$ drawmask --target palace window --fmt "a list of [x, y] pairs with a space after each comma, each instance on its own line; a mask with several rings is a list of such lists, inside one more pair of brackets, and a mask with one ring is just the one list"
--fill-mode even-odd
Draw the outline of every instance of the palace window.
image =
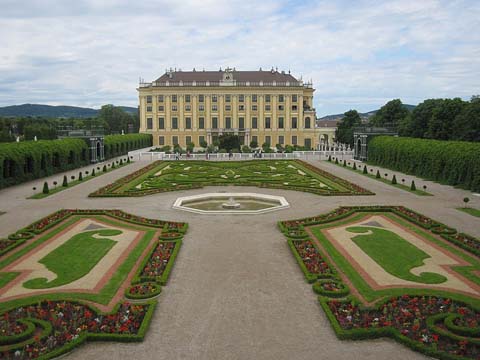
[[172, 129], [178, 129], [178, 119], [177, 117], [173, 117], [171, 118], [172, 122]]
[[252, 136], [252, 141], [250, 142], [257, 144], [258, 146], [258, 136]]
[[212, 104], [212, 111], [218, 111], [218, 105], [214, 104], [213, 106]]
[[165, 137], [163, 136], [159, 136], [159, 145], [163, 146], [164, 144], [165, 146]]
[[225, 105], [225, 111], [231, 111], [231, 105]]
[[231, 102], [231, 95], [227, 94], [229, 95], [225, 95], [225, 102]]
[[239, 102], [243, 103], [244, 101], [244, 95], [242, 94], [243, 95], [239, 95], [238, 100], [239, 98]]
[[158, 95], [158, 102], [164, 102], [164, 96], [162, 95]]
[[255, 103], [257, 102], [257, 95], [255, 94], [253, 95], [252, 96], [252, 102]]
[[270, 129], [271, 127], [271, 118], [269, 117], [265, 117], [265, 129]]
[[218, 129], [218, 118], [216, 117], [212, 117], [212, 128], [214, 129]]
[[171, 97], [172, 103], [176, 103], [177, 101], [177, 95], [172, 95]]
[[293, 129], [297, 129], [298, 125], [297, 117], [292, 117], [291, 120], [291, 128]]
[[147, 118], [147, 129], [150, 130], [153, 128], [153, 122], [152, 118]]
[[164, 107], [165, 106], [161, 105], [159, 106], [158, 107], [158, 111], [160, 112], [164, 112]]
[[239, 111], [244, 111], [245, 110], [245, 106], [243, 105], [239, 105]]
[[310, 117], [306, 117], [305, 120], [305, 127], [306, 129], [310, 129], [311, 127], [311, 122]]
[[177, 145], [179, 144], [178, 137], [179, 136], [172, 136], [172, 143], [173, 145]]
[[172, 111], [177, 111], [178, 110], [177, 105], [172, 105]]
[[278, 98], [279, 103], [280, 102], [284, 102], [284, 95], [279, 95]]
[[271, 141], [271, 136], [265, 136], [265, 143], [269, 145], [270, 147]]
[[258, 122], [257, 117], [252, 117], [252, 128], [254, 129], [258, 129]]
[[147, 95], [146, 98], [146, 102], [147, 104], [151, 104], [152, 102], [152, 97], [151, 95]]
[[245, 127], [245, 122], [244, 117], [239, 117], [238, 122], [239, 120], [239, 127], [240, 129], [244, 129]]
[[284, 105], [278, 105], [278, 109], [279, 111], [283, 111], [284, 109]]
[[205, 121], [204, 117], [199, 117], [199, 123], [198, 128], [200, 129], [204, 129], [205, 127]]
[[293, 135], [295, 136], [292, 136], [292, 143], [291, 141], [292, 145], [297, 145], [297, 136]]
[[202, 143], [203, 144], [205, 141], [205, 136], [199, 136], [199, 143], [200, 147]]
[[190, 136], [186, 136], [186, 145], [188, 145], [192, 143], [192, 137]]
[[200, 103], [203, 103], [204, 101], [204, 95], [198, 95], [198, 99]]
[[265, 95], [265, 101], [266, 103], [270, 103], [271, 101], [271, 96], [269, 95]]
[[190, 103], [191, 101], [191, 96], [189, 95], [185, 95], [185, 101], [186, 103]]
[[283, 145], [284, 145], [284, 136], [280, 135], [278, 138], [278, 144]]
[[186, 106], [185, 104], [185, 111], [191, 111], [191, 105], [187, 104]]
[[146, 109], [147, 112], [152, 112], [152, 106], [147, 106]]
[[230, 117], [226, 117], [225, 120], [225, 126], [227, 129], [231, 129], [232, 128], [232, 124], [231, 119]]
[[279, 129], [283, 129], [284, 127], [284, 119], [283, 117], [279, 117], [278, 120], [278, 127]]
[[252, 105], [252, 111], [257, 111], [257, 105]]
[[218, 101], [217, 95], [212, 95], [211, 98], [212, 102], [215, 103]]
[[297, 105], [292, 105], [292, 111], [297, 111], [298, 107]]
[[265, 111], [269, 112], [270, 110], [271, 112], [271, 105], [265, 105]]
[[292, 94], [292, 102], [294, 102], [294, 103], [298, 101], [297, 96], [295, 93], [293, 96]]
[[205, 110], [205, 106], [203, 104], [199, 104], [199, 111], [204, 111]]
[[165, 121], [164, 117], [159, 117], [158, 120], [158, 128], [161, 129], [165, 129]]
[[188, 129], [192, 129], [192, 121], [191, 117], [186, 117], [185, 120], [185, 128]]

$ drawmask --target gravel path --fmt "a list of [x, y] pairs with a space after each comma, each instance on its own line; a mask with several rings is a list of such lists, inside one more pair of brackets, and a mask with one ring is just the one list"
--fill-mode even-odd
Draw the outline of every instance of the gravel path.
[[[138, 198], [87, 198], [88, 193], [148, 164], [137, 162], [42, 200], [24, 200], [32, 193], [31, 188], [44, 182], [38, 181], [0, 191], [0, 210], [8, 212], [0, 217], [0, 236], [4, 236], [60, 208], [116, 208], [142, 216], [188, 222], [190, 226], [168, 285], [164, 289], [145, 341], [139, 344], [103, 343], [90, 343], [69, 354], [68, 359], [153, 359], [377, 359], [421, 359], [426, 358], [389, 339], [366, 341], [339, 341], [335, 336], [309, 285], [305, 281], [281, 233], [276, 228], [276, 221], [313, 215], [329, 211], [341, 205], [368, 204], [396, 204], [406, 206], [472, 235], [480, 236], [480, 219], [458, 211], [453, 208], [461, 206], [463, 197], [470, 196], [472, 207], [480, 207], [480, 199], [469, 192], [427, 182], [428, 189], [435, 197], [420, 197], [325, 162], [313, 161], [311, 163], [376, 192], [376, 196], [336, 197], [323, 197], [301, 192], [271, 190], [248, 187], [217, 187], [161, 194]], [[257, 192], [285, 196], [292, 206], [288, 209], [256, 216], [202, 215], [173, 210], [171, 206], [177, 197], [213, 191]]]

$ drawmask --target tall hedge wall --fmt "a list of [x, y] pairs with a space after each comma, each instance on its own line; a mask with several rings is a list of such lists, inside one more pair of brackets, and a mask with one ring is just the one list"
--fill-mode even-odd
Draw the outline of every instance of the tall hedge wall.
[[105, 142], [104, 146], [105, 156], [106, 159], [126, 154], [129, 151], [133, 150], [147, 147], [152, 146], [152, 134], [127, 134], [125, 135], [111, 135], [105, 136]]
[[0, 143], [0, 188], [20, 183], [22, 182], [87, 165], [89, 162], [89, 150], [86, 142], [80, 139], [63, 139], [59, 140], [48, 140], [5, 143]]
[[443, 141], [400, 137], [380, 136], [372, 139], [368, 145], [368, 162], [372, 164], [413, 175], [423, 178], [480, 192], [480, 143], [453, 141]]
[[[2, 188], [34, 179], [43, 177], [84, 166], [90, 164], [90, 157], [89, 148], [83, 139], [70, 139], [31, 141], [18, 142], [0, 143], [0, 188]], [[152, 136], [147, 134], [130, 134], [126, 135], [115, 135], [105, 136], [105, 159], [126, 154], [129, 151], [153, 145], [152, 144]]]

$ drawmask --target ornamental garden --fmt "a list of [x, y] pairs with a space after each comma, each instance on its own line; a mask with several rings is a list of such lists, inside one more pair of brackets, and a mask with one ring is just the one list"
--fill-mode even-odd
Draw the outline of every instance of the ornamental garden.
[[239, 186], [253, 186], [277, 189], [294, 190], [308, 192], [320, 195], [372, 195], [373, 193], [359, 186], [349, 182], [300, 160], [283, 160], [277, 161], [269, 160], [253, 161], [210, 162], [206, 161], [162, 161], [156, 162], [109, 185], [91, 194], [92, 197], [113, 196], [139, 196], [168, 191], [193, 189], [208, 186], [234, 185]]
[[441, 359], [477, 359], [480, 355], [480, 289], [478, 249], [480, 242], [469, 235], [461, 234], [445, 225], [401, 206], [367, 206], [363, 207], [342, 207], [332, 212], [309, 218], [279, 222], [279, 226], [307, 281], [312, 284], [313, 291], [319, 295], [319, 301], [339, 339], [367, 339], [389, 336], [413, 349]]
[[[319, 303], [339, 339], [366, 339], [390, 337], [416, 351], [441, 359], [478, 359], [480, 355], [480, 240], [403, 206], [342, 206], [333, 211], [305, 218], [278, 221], [278, 236], [284, 238], [305, 279], [312, 287], [312, 296], [318, 296]], [[53, 358], [69, 352], [84, 342], [97, 340], [127, 342], [142, 341], [150, 325], [159, 296], [166, 285], [188, 228], [188, 223], [141, 217], [121, 210], [105, 209], [61, 209], [0, 240], [0, 358], [10, 359]], [[301, 191], [310, 196], [347, 196], [342, 201], [346, 203], [354, 196], [375, 194], [371, 191], [302, 160], [207, 161], [177, 160], [154, 162], [91, 193], [89, 197], [132, 197], [132, 203], [140, 196], [180, 190], [201, 189], [208, 186], [250, 186], [277, 190], [280, 194], [285, 190]], [[248, 225], [248, 216], [244, 214], [244, 223]], [[105, 199], [92, 199], [97, 203]]]
[[0, 262], [0, 300], [3, 312], [0, 322], [0, 353], [4, 359], [35, 358], [49, 358], [58, 356], [89, 340], [141, 341], [149, 325], [156, 303], [155, 299], [166, 284], [188, 224], [143, 218], [117, 210], [61, 210], [9, 236], [8, 240], [4, 240]]

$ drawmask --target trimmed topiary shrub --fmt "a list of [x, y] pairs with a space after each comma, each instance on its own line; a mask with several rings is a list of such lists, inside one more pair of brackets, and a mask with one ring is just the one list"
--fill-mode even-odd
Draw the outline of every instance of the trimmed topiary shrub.
[[339, 164], [338, 158], [335, 159], [335, 164]]
[[413, 179], [410, 187], [410, 188], [412, 191], [416, 191], [415, 181], [414, 183]]
[[79, 172], [78, 180], [81, 181], [83, 181], [83, 176], [82, 172]]
[[42, 192], [45, 194], [48, 194], [49, 193], [49, 189], [48, 182], [45, 181], [44, 183]]
[[377, 170], [376, 177], [378, 179], [382, 178], [381, 177], [379, 170]]
[[368, 174], [368, 170], [366, 165], [364, 165], [363, 170], [363, 174]]
[[62, 186], [64, 187], [68, 187], [68, 180], [66, 175], [64, 175]]
[[91, 175], [92, 176], [96, 176], [95, 171], [95, 169], [93, 169]]
[[107, 167], [108, 166], [104, 165], [102, 170], [104, 173], [107, 172]]
[[354, 161], [353, 166], [353, 170], [357, 170], [356, 164]]
[[397, 184], [396, 175], [393, 175], [392, 180], [391, 181], [392, 185], [396, 185]]

